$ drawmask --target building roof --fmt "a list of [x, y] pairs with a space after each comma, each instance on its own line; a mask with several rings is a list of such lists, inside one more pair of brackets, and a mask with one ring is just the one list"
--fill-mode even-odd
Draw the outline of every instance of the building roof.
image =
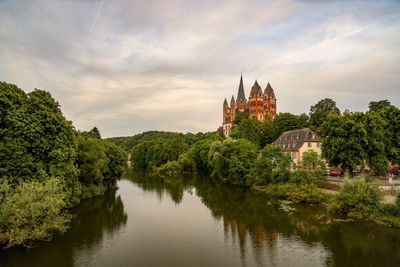
[[302, 147], [305, 142], [321, 142], [321, 138], [316, 135], [313, 131], [308, 128], [303, 128], [305, 129], [300, 129], [289, 131], [287, 131], [281, 134], [272, 144], [273, 145], [277, 145], [282, 146], [286, 150], [292, 151], [296, 151]]
[[271, 86], [269, 82], [268, 83], [264, 91], [264, 94], [270, 96], [273, 94], [274, 94], [273, 88]]
[[263, 90], [261, 88], [257, 81], [256, 79], [255, 82], [251, 89], [250, 94], [251, 95], [256, 95], [261, 91]]
[[226, 97], [223, 104], [223, 106], [228, 106], [228, 103]]
[[238, 90], [237, 101], [243, 100], [245, 101], [246, 99], [244, 89], [242, 76], [241, 74], [239, 86]]

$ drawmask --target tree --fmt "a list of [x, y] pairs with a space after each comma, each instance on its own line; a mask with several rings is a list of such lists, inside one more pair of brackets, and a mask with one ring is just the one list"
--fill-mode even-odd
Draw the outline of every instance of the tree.
[[209, 152], [208, 159], [211, 170], [211, 175], [215, 178], [237, 185], [246, 185], [246, 177], [250, 171], [257, 157], [257, 146], [247, 140], [241, 139], [235, 140], [227, 139], [223, 141], [217, 141], [212, 144]]
[[104, 174], [106, 171], [108, 161], [105, 148], [100, 140], [84, 135], [80, 135], [78, 138], [77, 154], [77, 158], [76, 163], [80, 171], [79, 180], [82, 185], [82, 198], [89, 198], [94, 196], [103, 194], [106, 189], [103, 184]]
[[280, 136], [283, 132], [292, 130], [301, 129], [307, 127], [307, 122], [308, 118], [306, 114], [302, 114], [298, 116], [290, 113], [280, 113], [275, 117], [274, 122], [276, 134], [276, 135], [275, 139]]
[[283, 151], [280, 147], [274, 147], [270, 145], [266, 145], [261, 152], [261, 154], [256, 161], [251, 171], [247, 177], [247, 185], [266, 185], [273, 182], [283, 182], [289, 180], [289, 172], [292, 161], [289, 155]]
[[309, 122], [311, 129], [315, 131], [320, 134], [319, 130], [318, 130], [322, 124], [327, 118], [330, 113], [336, 114], [340, 114], [340, 110], [336, 107], [336, 102], [331, 99], [327, 98], [321, 100], [316, 104], [310, 108], [310, 118]]
[[347, 178], [345, 178], [344, 182], [338, 194], [334, 196], [328, 205], [328, 211], [332, 213], [341, 213], [348, 214], [352, 217], [361, 217], [373, 215], [379, 208], [380, 202], [382, 197], [380, 191], [378, 187], [366, 181], [367, 180], [363, 177], [355, 181], [351, 181]]
[[101, 139], [101, 135], [100, 132], [96, 126], [94, 127], [90, 130], [88, 134], [97, 139]]
[[326, 164], [318, 154], [317, 152], [313, 151], [307, 151], [302, 154], [302, 159], [299, 165], [293, 173], [291, 179], [298, 183], [315, 184], [325, 179], [326, 175]]
[[400, 109], [394, 106], [390, 106], [389, 108], [379, 111], [378, 113], [383, 119], [385, 123], [385, 127], [384, 140], [385, 146], [386, 156], [388, 160], [395, 164], [400, 164]]
[[366, 159], [366, 155], [365, 148], [368, 143], [368, 135], [363, 123], [356, 120], [354, 115], [350, 113], [343, 116], [332, 113], [328, 115], [326, 120], [322, 125], [320, 130], [323, 136], [325, 136], [322, 146], [322, 153], [325, 159], [333, 166], [339, 166], [343, 169], [351, 172]]
[[0, 183], [0, 244], [4, 244], [8, 247], [19, 245], [31, 246], [34, 240], [47, 240], [55, 233], [62, 233], [66, 231], [70, 216], [64, 210], [67, 205], [68, 199], [68, 195], [64, 189], [65, 184], [59, 178], [52, 178], [42, 181], [28, 181], [20, 184], [14, 187], [4, 180]]
[[385, 135], [385, 128], [387, 127], [387, 123], [380, 115], [373, 112], [368, 112], [365, 114], [359, 114], [360, 120], [363, 120], [364, 124], [367, 134], [367, 143], [365, 149], [367, 158], [367, 162], [372, 171], [376, 175], [383, 175], [387, 173], [389, 164], [385, 149], [385, 139], [387, 138]]
[[387, 100], [382, 100], [378, 101], [371, 101], [369, 104], [369, 111], [371, 112], [383, 110], [387, 109], [391, 107], [391, 103]]
[[102, 142], [105, 147], [105, 151], [107, 159], [108, 159], [106, 168], [105, 168], [103, 176], [104, 176], [103, 184], [105, 185], [106, 189], [117, 189], [117, 180], [121, 177], [124, 172], [125, 168], [127, 164], [127, 156], [124, 150], [111, 142], [104, 141]]
[[230, 137], [236, 139], [245, 139], [250, 141], [258, 146], [260, 146], [261, 138], [260, 134], [261, 132], [261, 122], [255, 119], [243, 118], [241, 119], [240, 119], [238, 124], [232, 130], [230, 134]]

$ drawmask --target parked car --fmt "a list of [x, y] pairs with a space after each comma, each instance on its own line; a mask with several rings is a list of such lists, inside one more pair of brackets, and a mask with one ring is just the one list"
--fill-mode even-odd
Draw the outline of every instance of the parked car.
[[400, 169], [399, 165], [393, 165], [391, 166], [390, 166], [388, 171], [390, 175], [391, 174], [394, 175], [398, 175], [399, 173], [399, 169]]
[[343, 176], [343, 171], [340, 169], [336, 168], [332, 168], [331, 170], [330, 168], [329, 175], [330, 176], [335, 177], [339, 177]]

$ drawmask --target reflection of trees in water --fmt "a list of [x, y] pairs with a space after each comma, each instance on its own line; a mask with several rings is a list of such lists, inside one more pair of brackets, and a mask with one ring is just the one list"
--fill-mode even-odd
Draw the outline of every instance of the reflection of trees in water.
[[74, 261], [75, 253], [82, 248], [89, 248], [95, 250], [97, 245], [101, 243], [105, 235], [112, 235], [119, 231], [120, 228], [125, 226], [127, 222], [127, 215], [124, 210], [124, 206], [120, 196], [116, 196], [115, 192], [107, 192], [104, 196], [91, 199], [85, 200], [76, 208], [72, 212], [74, 216], [71, 222], [69, 231], [63, 237], [55, 237], [53, 241], [49, 242], [39, 242], [36, 247], [27, 252], [26, 249], [20, 248], [12, 249], [0, 256], [0, 266], [74, 266]]
[[[367, 222], [343, 223], [330, 222], [324, 209], [318, 206], [294, 205], [295, 211], [288, 213], [280, 209], [279, 203], [276, 199], [270, 198], [263, 193], [252, 191], [248, 189], [219, 183], [215, 183], [205, 177], [188, 179], [151, 177], [141, 173], [131, 173], [128, 178], [145, 191], [157, 192], [160, 198], [165, 194], [169, 195], [177, 205], [182, 201], [184, 191], [190, 190], [194, 187], [203, 204], [209, 208], [214, 218], [223, 221], [226, 243], [232, 243], [232, 247], [237, 247], [244, 264], [246, 256], [253, 252], [256, 262], [262, 264], [264, 256], [268, 256], [273, 263], [279, 237], [290, 239], [300, 239], [305, 245], [314, 246], [321, 244], [330, 252], [326, 264], [340, 266], [359, 265], [370, 266], [395, 266], [400, 260], [400, 230], [390, 228]], [[246, 251], [250, 247], [252, 251]]]
[[173, 200], [176, 205], [182, 202], [184, 191], [190, 190], [192, 187], [191, 180], [193, 179], [188, 178], [164, 177], [162, 178], [158, 176], [153, 175], [134, 169], [130, 169], [125, 173], [124, 178], [132, 181], [140, 188], [144, 191], [153, 192], [157, 194], [159, 200], [161, 201], [165, 194]]
[[382, 226], [370, 222], [340, 223], [330, 223], [324, 209], [318, 206], [294, 205], [296, 209], [291, 214], [279, 209], [279, 202], [270, 198], [263, 193], [253, 192], [247, 189], [235, 187], [224, 184], [212, 184], [208, 181], [197, 179], [193, 180], [198, 195], [206, 206], [210, 208], [213, 216], [224, 221], [225, 239], [238, 243], [242, 259], [246, 256], [246, 241], [250, 242], [256, 261], [261, 262], [262, 256], [269, 255], [272, 261], [273, 252], [276, 248], [278, 235], [289, 239], [300, 238], [306, 245], [313, 245], [322, 244], [330, 253], [327, 265], [347, 266], [352, 265], [377, 266], [394, 266], [400, 262], [400, 230]]

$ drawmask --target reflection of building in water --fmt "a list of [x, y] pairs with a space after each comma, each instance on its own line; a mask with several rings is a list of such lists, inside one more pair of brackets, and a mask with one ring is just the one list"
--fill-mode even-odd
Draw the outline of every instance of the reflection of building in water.
[[239, 250], [242, 261], [246, 260], [246, 253], [250, 252], [245, 250], [251, 246], [255, 258], [257, 262], [263, 262], [263, 258], [267, 253], [273, 258], [273, 253], [269, 253], [275, 249], [278, 235], [276, 232], [267, 232], [263, 227], [257, 226], [253, 228], [249, 228], [244, 224], [231, 220], [224, 220], [224, 229], [225, 243], [231, 242], [232, 246], [235, 250]]

